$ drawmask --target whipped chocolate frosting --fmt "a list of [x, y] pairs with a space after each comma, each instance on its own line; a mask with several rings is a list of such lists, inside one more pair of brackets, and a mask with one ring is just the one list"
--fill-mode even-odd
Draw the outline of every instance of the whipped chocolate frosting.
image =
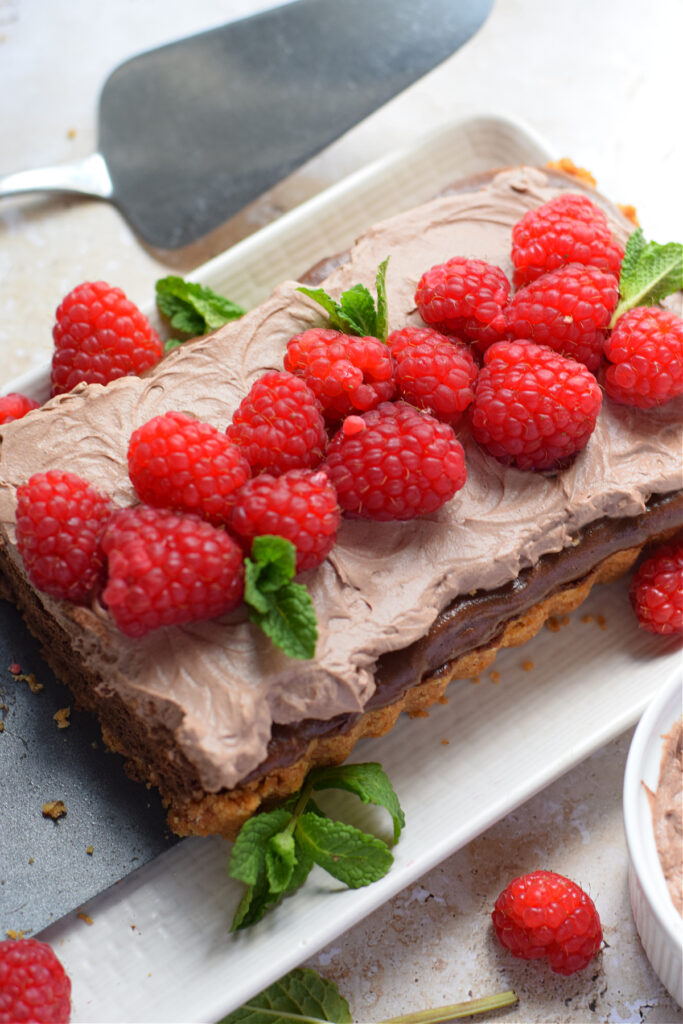
[[[238, 612], [227, 618], [166, 629], [133, 641], [118, 632], [101, 606], [81, 610], [39, 594], [44, 607], [71, 635], [74, 647], [103, 683], [152, 722], [158, 721], [170, 728], [209, 793], [233, 786], [263, 760], [273, 724], [361, 711], [375, 690], [374, 665], [381, 654], [406, 647], [425, 633], [448, 603], [460, 594], [501, 586], [544, 555], [574, 544], [581, 528], [603, 517], [636, 516], [652, 493], [673, 492], [683, 486], [681, 404], [645, 413], [606, 401], [587, 447], [566, 470], [554, 476], [523, 472], [500, 465], [461, 431], [469, 473], [465, 487], [436, 514], [401, 524], [344, 520], [337, 544], [324, 565], [304, 575], [318, 615], [320, 636], [314, 660], [289, 660]], [[225, 429], [242, 397], [265, 370], [279, 367], [289, 337], [324, 320], [321, 308], [297, 291], [297, 282], [284, 282], [261, 306], [213, 334], [175, 351], [145, 378], [123, 378], [105, 387], [82, 385], [0, 431], [0, 526], [13, 559], [15, 491], [31, 474], [55, 467], [79, 473], [122, 505], [136, 501], [127, 473], [126, 452], [131, 432], [154, 415], [178, 409]], [[334, 296], [360, 281], [372, 286], [378, 264], [390, 255], [387, 280], [390, 329], [420, 321], [414, 307], [415, 286], [423, 270], [454, 255], [480, 257], [512, 273], [509, 255], [511, 227], [526, 211], [558, 193], [541, 170], [524, 168], [500, 173], [479, 191], [450, 194], [375, 226], [359, 239], [346, 262], [329, 275], [324, 286]], [[611, 211], [611, 229], [623, 243], [632, 225]]]

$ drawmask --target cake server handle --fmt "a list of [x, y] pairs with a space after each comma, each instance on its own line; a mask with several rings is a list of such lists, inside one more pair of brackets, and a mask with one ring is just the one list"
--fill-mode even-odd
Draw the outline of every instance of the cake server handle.
[[21, 194], [40, 192], [56, 192], [80, 194], [105, 199], [111, 199], [113, 195], [113, 184], [104, 157], [99, 153], [95, 153], [81, 160], [45, 168], [40, 168], [21, 171], [0, 177], [0, 199]]

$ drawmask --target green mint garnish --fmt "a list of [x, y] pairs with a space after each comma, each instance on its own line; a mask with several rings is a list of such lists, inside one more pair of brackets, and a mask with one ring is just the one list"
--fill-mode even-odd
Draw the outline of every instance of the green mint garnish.
[[[194, 282], [189, 282], [178, 276], [171, 275], [157, 281], [155, 287], [157, 305], [163, 316], [167, 318], [172, 328], [182, 334], [194, 337], [212, 332], [230, 321], [240, 318], [246, 312], [243, 308], [210, 288]], [[167, 345], [171, 349], [181, 343], [175, 338]]]
[[[326, 1024], [350, 1024], [352, 1017], [348, 1003], [340, 993], [335, 983], [322, 977], [315, 970], [296, 968], [222, 1020], [219, 1024]], [[405, 1014], [382, 1021], [377, 1024], [437, 1024], [505, 1008], [518, 1002], [516, 994], [510, 990], [491, 996], [468, 1000], [461, 1003]]]
[[321, 977], [314, 969], [298, 968], [289, 973], [222, 1020], [219, 1024], [320, 1024], [325, 1021], [334, 1024], [350, 1024], [352, 1019], [348, 1002], [341, 996], [335, 982]]
[[250, 557], [245, 559], [245, 591], [244, 598], [251, 621], [262, 629], [270, 639], [290, 657], [301, 659], [313, 658], [318, 635], [315, 609], [305, 585], [292, 582], [296, 569], [296, 548], [290, 541], [272, 534], [254, 537]]
[[240, 930], [256, 922], [285, 895], [293, 892], [303, 884], [314, 863], [351, 888], [363, 887], [384, 876], [393, 864], [393, 856], [384, 841], [349, 824], [333, 820], [322, 812], [312, 798], [314, 790], [335, 788], [352, 792], [362, 800], [383, 806], [389, 811], [394, 822], [394, 838], [398, 839], [404, 819], [395, 791], [380, 764], [371, 763], [363, 765], [344, 765], [332, 768], [315, 769], [309, 773], [302, 788], [281, 808], [256, 815], [243, 825], [233, 846], [229, 868], [230, 875], [247, 885], [233, 919], [231, 931]]
[[626, 247], [619, 281], [620, 301], [613, 316], [610, 326], [614, 326], [619, 317], [632, 308], [657, 304], [667, 296], [683, 288], [683, 244], [671, 242], [663, 245], [653, 242], [646, 242], [641, 228], [637, 228], [629, 237]]
[[376, 302], [366, 285], [358, 284], [342, 294], [340, 301], [336, 301], [321, 288], [313, 289], [301, 286], [298, 290], [320, 304], [328, 314], [330, 327], [343, 333], [361, 336], [371, 336], [386, 341], [388, 331], [386, 285], [386, 273], [389, 257], [379, 265], [376, 277]]

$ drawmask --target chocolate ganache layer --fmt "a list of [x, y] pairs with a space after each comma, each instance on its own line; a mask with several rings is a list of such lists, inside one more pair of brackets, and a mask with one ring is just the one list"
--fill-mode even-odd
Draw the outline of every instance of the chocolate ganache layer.
[[[344, 520], [331, 556], [317, 569], [304, 574], [319, 620], [319, 641], [314, 659], [294, 662], [270, 644], [241, 611], [217, 620], [159, 630], [135, 641], [120, 634], [99, 602], [81, 609], [33, 591], [33, 628], [40, 630], [41, 619], [67, 640], [72, 664], [89, 685], [102, 722], [124, 714], [150, 737], [150, 761], [166, 757], [169, 776], [180, 767], [208, 794], [230, 789], [266, 764], [271, 738], [283, 727], [305, 730], [303, 723], [350, 720], [389, 696], [389, 676], [407, 686], [452, 657], [449, 617], [475, 644], [488, 644], [500, 625], [495, 600], [507, 608], [527, 586], [525, 600], [533, 602], [533, 587], [543, 588], [546, 560], [562, 552], [576, 553], [587, 528], [605, 521], [634, 526], [644, 516], [645, 538], [657, 533], [652, 497], [680, 491], [683, 430], [680, 403], [645, 413], [605, 401], [589, 444], [566, 469], [554, 475], [523, 472], [496, 462], [461, 430], [469, 477], [463, 489], [437, 513], [402, 524]], [[136, 503], [125, 458], [131, 432], [152, 417], [175, 408], [224, 429], [252, 382], [268, 369], [280, 368], [288, 339], [303, 329], [324, 323], [323, 311], [290, 281], [279, 286], [268, 299], [242, 319], [173, 352], [143, 378], [123, 378], [105, 387], [82, 385], [0, 430], [0, 539], [7, 565], [28, 594], [30, 589], [15, 544], [16, 488], [33, 474], [53, 467], [74, 471], [110, 495], [117, 506]], [[499, 173], [480, 189], [450, 194], [370, 228], [325, 280], [325, 289], [335, 297], [359, 281], [372, 286], [378, 265], [389, 255], [387, 282], [390, 330], [419, 321], [412, 296], [423, 270], [456, 254], [480, 257], [512, 273], [509, 255], [512, 226], [527, 210], [556, 195], [560, 187], [538, 169], [520, 168]], [[615, 211], [608, 211], [612, 231], [623, 243], [633, 226]], [[477, 596], [489, 594], [494, 604], [477, 604]], [[155, 736], [164, 736], [163, 749], [152, 749]]]

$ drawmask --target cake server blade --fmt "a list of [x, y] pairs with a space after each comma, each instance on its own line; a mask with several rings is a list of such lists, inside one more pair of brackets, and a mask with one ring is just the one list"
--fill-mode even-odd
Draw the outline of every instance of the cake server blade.
[[296, 0], [266, 11], [135, 56], [117, 67], [106, 80], [99, 98], [97, 152], [77, 163], [16, 173], [0, 178], [0, 198], [28, 192], [56, 191], [94, 196], [114, 202], [143, 241], [161, 249], [178, 249], [206, 235], [393, 97], [453, 54], [473, 35], [489, 14], [494, 0]]

